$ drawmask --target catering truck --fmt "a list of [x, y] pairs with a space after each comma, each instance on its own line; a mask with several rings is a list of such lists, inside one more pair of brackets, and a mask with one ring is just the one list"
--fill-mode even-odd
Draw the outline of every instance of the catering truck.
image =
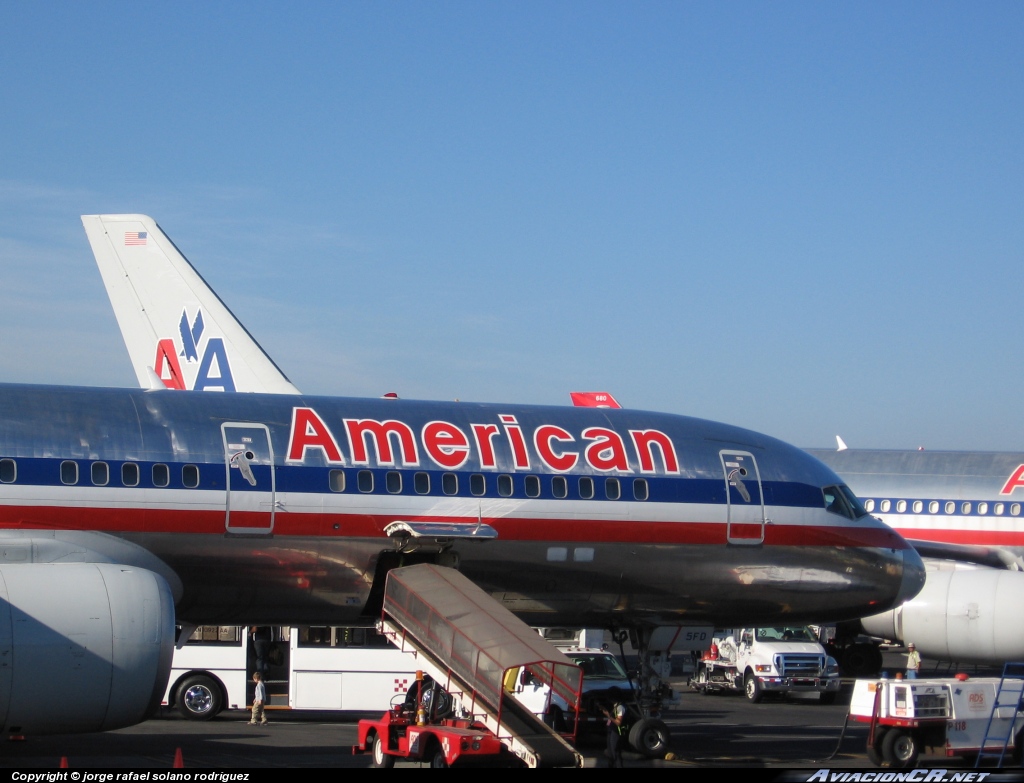
[[698, 662], [695, 673], [690, 682], [692, 688], [706, 694], [721, 691], [742, 691], [752, 703], [759, 703], [766, 693], [817, 693], [822, 703], [833, 703], [841, 687], [838, 664], [824, 649], [811, 629], [803, 626], [782, 626], [716, 631], [711, 647]]

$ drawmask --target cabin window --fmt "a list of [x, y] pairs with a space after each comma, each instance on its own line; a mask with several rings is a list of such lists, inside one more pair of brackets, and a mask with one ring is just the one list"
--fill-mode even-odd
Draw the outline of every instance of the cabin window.
[[567, 481], [565, 477], [561, 476], [552, 477], [552, 493], [555, 498], [563, 498], [567, 497]]
[[472, 495], [477, 496], [483, 496], [486, 492], [486, 480], [484, 475], [480, 474], [470, 474], [470, 490]]
[[0, 462], [0, 482], [5, 483], [12, 483], [16, 481], [17, 472], [15, 459], [2, 459]]
[[939, 502], [934, 500], [929, 502], [929, 514], [937, 514], [939, 511]]
[[106, 486], [109, 482], [109, 465], [105, 462], [93, 462], [91, 465], [91, 480], [93, 485], [100, 486]]
[[401, 474], [397, 471], [388, 471], [386, 474], [386, 488], [389, 493], [394, 494], [400, 493], [402, 489], [402, 479]]
[[944, 506], [944, 510], [946, 514], [951, 514], [955, 513], [956, 507], [955, 502], [951, 501], [947, 501]]
[[510, 497], [513, 493], [513, 485], [512, 476], [505, 474], [499, 475], [497, 480], [498, 494], [503, 497]]
[[977, 511], [979, 515], [984, 515], [988, 513], [988, 504], [985, 502], [979, 502]]
[[446, 472], [442, 474], [442, 492], [447, 495], [456, 495], [458, 491], [458, 478], [457, 474], [450, 472]]
[[1004, 503], [995, 503], [993, 507], [993, 513], [996, 515], [1004, 515]]
[[199, 471], [198, 466], [191, 464], [187, 464], [182, 467], [182, 482], [184, 487], [189, 488], [195, 488], [199, 486]]
[[605, 493], [607, 498], [613, 500], [618, 500], [621, 496], [621, 488], [619, 480], [616, 478], [607, 478], [605, 481]]
[[553, 562], [565, 562], [568, 558], [568, 548], [564, 547], [548, 547], [546, 561]]
[[1010, 515], [1015, 516], [1019, 516], [1021, 507], [1019, 503], [1012, 503], [1009, 510], [1010, 511]]
[[867, 499], [864, 503], [865, 508], [869, 513], [874, 511], [875, 503], [874, 499]]
[[343, 470], [338, 469], [334, 469], [329, 472], [329, 481], [330, 491], [338, 493], [345, 491], [345, 474]]
[[169, 467], [165, 464], [154, 464], [152, 467], [152, 482], [155, 487], [167, 487], [169, 484]]
[[593, 562], [595, 551], [593, 547], [581, 547], [573, 549], [573, 560], [577, 562]]
[[919, 500], [915, 501], [912, 506], [914, 514], [918, 514], [922, 513], [923, 509], [923, 502]]
[[647, 480], [641, 478], [633, 480], [633, 492], [635, 500], [646, 501], [649, 497], [649, 489]]
[[528, 498], [536, 498], [540, 496], [541, 490], [541, 485], [539, 477], [534, 475], [528, 475], [525, 479], [525, 492]]
[[374, 480], [373, 473], [369, 470], [360, 470], [357, 475], [357, 485], [360, 492], [367, 493], [373, 492], [374, 486]]
[[60, 468], [60, 474], [62, 483], [66, 485], [74, 485], [78, 483], [78, 466], [76, 462], [72, 461], [62, 461]]
[[579, 490], [580, 499], [592, 499], [594, 496], [594, 480], [590, 477], [581, 477], [578, 484]]
[[414, 474], [414, 491], [418, 494], [429, 494], [430, 490], [430, 478], [428, 473], [420, 471]]
[[961, 508], [962, 514], [970, 514], [972, 509], [972, 504], [969, 502], [963, 502]]
[[123, 486], [132, 487], [138, 486], [140, 482], [140, 472], [139, 467], [136, 463], [130, 462], [122, 463], [121, 472], [121, 478]]
[[905, 513], [907, 508], [907, 504], [906, 500], [902, 500], [897, 501], [896, 507], [897, 513]]
[[880, 508], [881, 513], [888, 513], [891, 509], [891, 501], [887, 499], [881, 501]]

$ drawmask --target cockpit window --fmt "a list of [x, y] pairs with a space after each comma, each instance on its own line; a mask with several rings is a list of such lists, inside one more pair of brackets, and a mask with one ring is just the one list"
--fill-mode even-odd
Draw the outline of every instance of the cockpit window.
[[852, 519], [856, 519], [864, 516], [868, 513], [861, 502], [847, 486], [842, 485], [823, 487], [824, 504], [827, 511]]

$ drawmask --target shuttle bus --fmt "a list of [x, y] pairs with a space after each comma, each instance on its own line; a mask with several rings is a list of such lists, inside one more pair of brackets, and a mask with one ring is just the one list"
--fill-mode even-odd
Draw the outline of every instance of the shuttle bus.
[[254, 687], [251, 674], [260, 666], [267, 686], [269, 709], [303, 709], [377, 713], [385, 709], [396, 694], [403, 694], [415, 677], [415, 657], [402, 652], [372, 628], [314, 626], [261, 628], [255, 635], [264, 642], [262, 660], [257, 657], [257, 647], [253, 640], [255, 628], [232, 626], [199, 626], [175, 653], [163, 705], [176, 708], [187, 718], [206, 721], [225, 709], [245, 709], [251, 706]]

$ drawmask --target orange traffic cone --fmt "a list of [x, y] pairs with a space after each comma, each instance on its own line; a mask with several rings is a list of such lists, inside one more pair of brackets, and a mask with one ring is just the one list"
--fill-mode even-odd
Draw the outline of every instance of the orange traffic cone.
[[179, 746], [176, 750], [172, 769], [173, 768], [184, 768], [183, 758], [181, 749]]
[[68, 760], [66, 756], [62, 756], [60, 761], [59, 768], [64, 769], [68, 768]]

